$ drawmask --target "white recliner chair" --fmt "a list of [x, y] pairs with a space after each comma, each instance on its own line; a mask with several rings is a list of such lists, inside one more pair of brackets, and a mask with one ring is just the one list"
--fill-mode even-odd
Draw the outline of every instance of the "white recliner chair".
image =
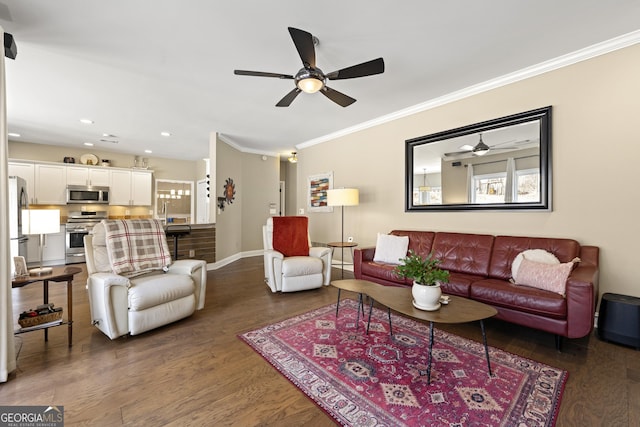
[[[263, 228], [264, 264], [265, 281], [270, 288], [272, 292], [291, 292], [318, 288], [324, 285], [329, 285], [331, 278], [331, 249], [326, 247], [311, 247], [306, 217], [275, 217], [275, 221], [285, 221], [289, 218], [298, 219], [303, 218], [304, 227], [300, 227], [299, 233], [303, 233], [299, 238], [305, 241], [308, 248], [308, 256], [288, 256], [274, 247], [274, 218], [269, 218]], [[279, 232], [277, 225], [275, 232]], [[286, 240], [292, 235], [288, 234]]]
[[[136, 335], [192, 315], [195, 311], [204, 308], [206, 285], [206, 262], [201, 260], [181, 259], [173, 262], [164, 269], [159, 269], [130, 277], [115, 273], [109, 258], [104, 222], [95, 226], [91, 234], [84, 237], [86, 261], [88, 276], [87, 285], [92, 323], [112, 340], [127, 334]], [[157, 233], [156, 238], [161, 238], [163, 250], [168, 250], [164, 233]], [[125, 220], [130, 227], [137, 220]]]

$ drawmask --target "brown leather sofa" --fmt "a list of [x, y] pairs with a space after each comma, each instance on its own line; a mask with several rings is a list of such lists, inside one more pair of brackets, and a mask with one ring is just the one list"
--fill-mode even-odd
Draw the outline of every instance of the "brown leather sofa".
[[[595, 246], [582, 246], [573, 239], [505, 236], [443, 232], [393, 230], [390, 234], [409, 237], [409, 249], [425, 256], [432, 252], [437, 259], [441, 260], [441, 267], [450, 271], [450, 281], [442, 287], [444, 293], [465, 297], [491, 305], [498, 310], [496, 318], [556, 334], [556, 347], [560, 348], [562, 337], [579, 338], [590, 334], [593, 328], [595, 310], [598, 297], [599, 259], [599, 248]], [[514, 259], [519, 253], [528, 249], [543, 249], [552, 253], [563, 263], [568, 262], [579, 256], [581, 260], [571, 272], [566, 285], [566, 297], [554, 292], [511, 283], [511, 266]], [[354, 249], [354, 273], [356, 278], [391, 286], [411, 286], [411, 281], [397, 277], [394, 272], [395, 265], [374, 262], [375, 247]]]

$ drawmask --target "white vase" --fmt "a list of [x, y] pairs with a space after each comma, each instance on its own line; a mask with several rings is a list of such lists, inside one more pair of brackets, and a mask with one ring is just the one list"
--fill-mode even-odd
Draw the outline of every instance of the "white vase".
[[434, 285], [428, 286], [419, 284], [414, 281], [412, 288], [413, 304], [418, 309], [429, 311], [434, 311], [439, 309], [441, 305], [440, 302], [440, 298], [442, 293], [439, 282]]

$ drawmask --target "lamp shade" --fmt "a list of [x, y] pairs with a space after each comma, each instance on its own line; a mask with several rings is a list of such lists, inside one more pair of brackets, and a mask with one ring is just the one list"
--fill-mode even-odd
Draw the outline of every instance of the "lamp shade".
[[352, 188], [343, 188], [341, 189], [337, 189], [327, 190], [327, 206], [354, 206], [359, 204], [359, 190]]
[[22, 211], [22, 229], [24, 234], [49, 234], [58, 233], [60, 230], [60, 210], [56, 209], [26, 209]]

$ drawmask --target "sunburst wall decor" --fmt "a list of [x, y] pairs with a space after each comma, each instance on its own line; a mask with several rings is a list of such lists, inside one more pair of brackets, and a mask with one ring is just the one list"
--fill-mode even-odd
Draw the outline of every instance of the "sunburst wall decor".
[[225, 182], [224, 187], [223, 185], [224, 191], [224, 197], [227, 203], [229, 204], [233, 203], [234, 198], [236, 193], [235, 189], [235, 185], [232, 178], [228, 178]]

